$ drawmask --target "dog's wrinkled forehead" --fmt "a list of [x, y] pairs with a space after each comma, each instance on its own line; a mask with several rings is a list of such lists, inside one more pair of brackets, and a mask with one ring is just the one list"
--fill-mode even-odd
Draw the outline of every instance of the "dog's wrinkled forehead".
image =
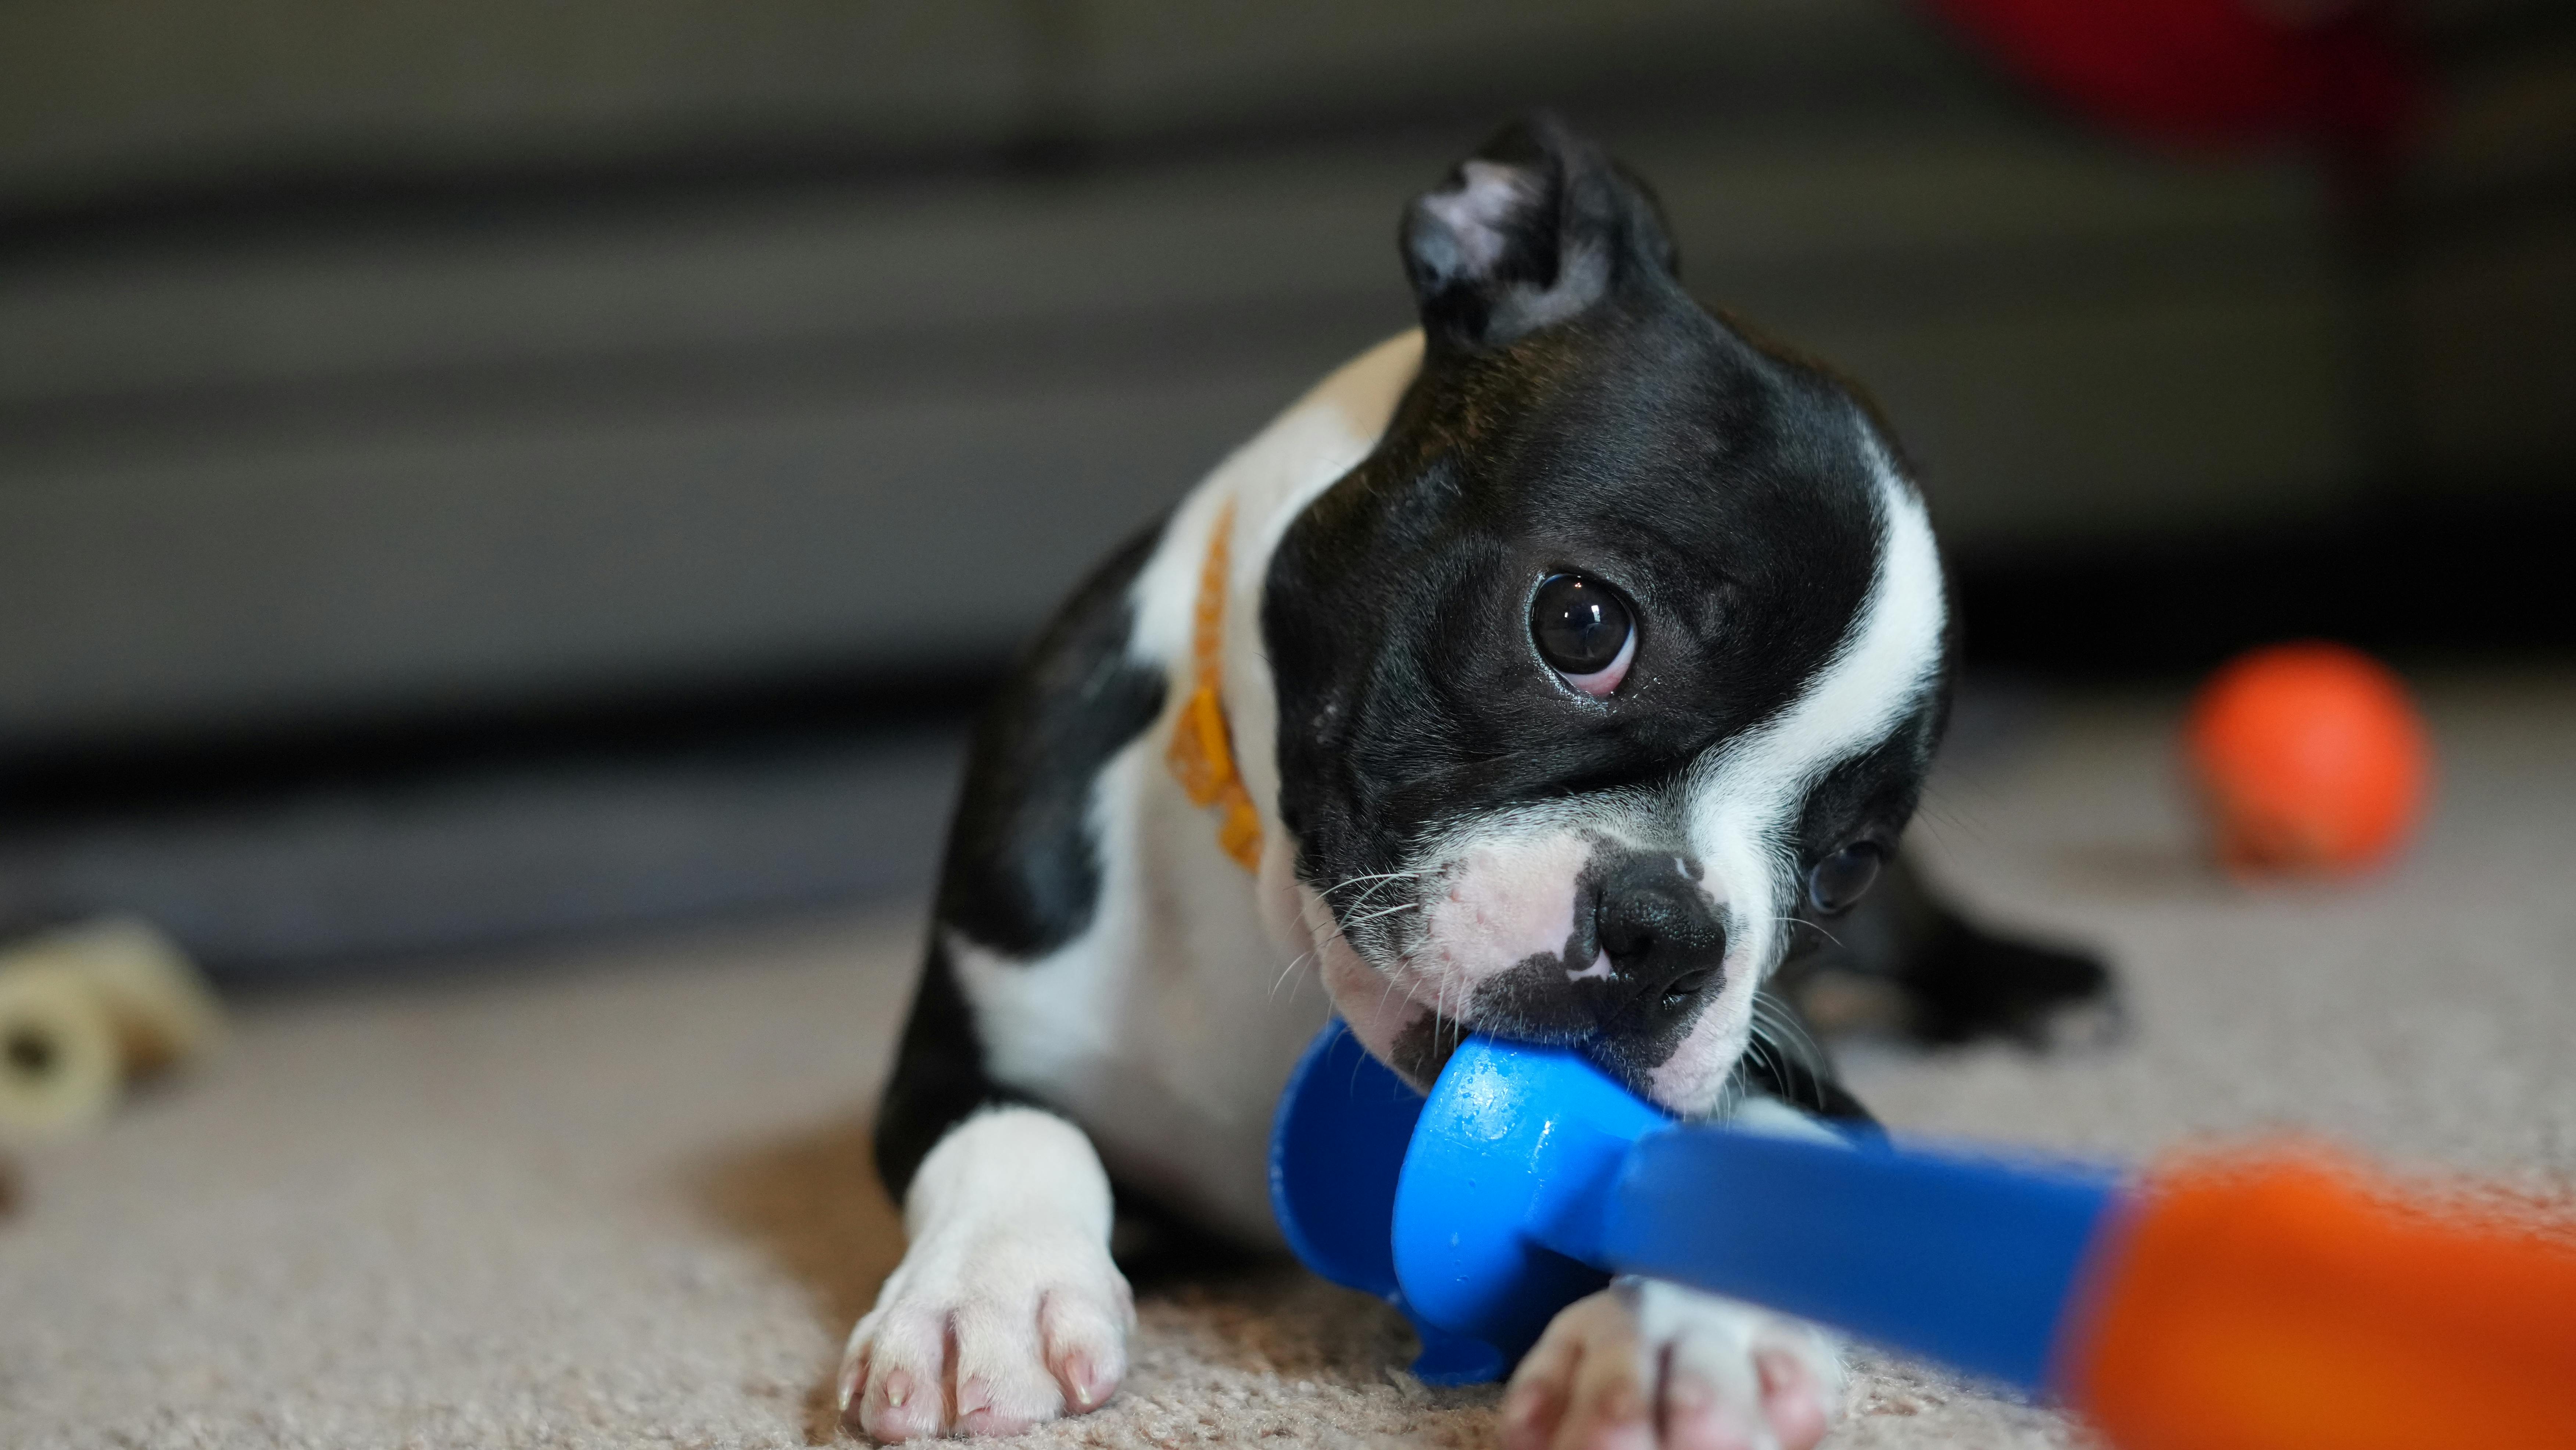
[[[1310, 876], [1385, 867], [1428, 833], [1491, 811], [1583, 792], [1670, 783], [1714, 746], [1781, 711], [1853, 635], [1881, 571], [1892, 471], [1865, 411], [1829, 376], [1764, 350], [1702, 309], [1680, 288], [1652, 197], [1582, 143], [1544, 125], [1508, 133], [1411, 212], [1404, 237], [1426, 328], [1425, 364], [1378, 450], [1292, 525], [1274, 561], [1263, 621], [1279, 691], [1283, 818], [1315, 857]], [[1531, 602], [1544, 580], [1569, 573], [1603, 582], [1635, 613], [1636, 656], [1614, 698], [1574, 698], [1535, 654]]]

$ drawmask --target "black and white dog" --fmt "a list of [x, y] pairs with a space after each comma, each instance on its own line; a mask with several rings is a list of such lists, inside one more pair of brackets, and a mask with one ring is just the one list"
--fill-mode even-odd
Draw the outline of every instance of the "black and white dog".
[[[1102, 1405], [1122, 1380], [1132, 1300], [1110, 1250], [1113, 1190], [1249, 1244], [1274, 1244], [1263, 1157], [1272, 1110], [1290, 1065], [1330, 1009], [1398, 1073], [1426, 1084], [1465, 1030], [1574, 1045], [1677, 1114], [1764, 1118], [1786, 1131], [1861, 1112], [1762, 989], [1797, 946], [1872, 885], [1913, 811], [1945, 716], [1948, 604], [1926, 507], [1883, 427], [1845, 385], [1704, 311], [1677, 283], [1672, 242], [1645, 186], [1545, 117], [1510, 128], [1408, 209], [1400, 237], [1422, 324], [1330, 375], [1086, 582], [1029, 653], [980, 730], [943, 868], [928, 961], [877, 1128], [884, 1180], [904, 1202], [910, 1249], [851, 1338], [839, 1386], [847, 1422], [880, 1440], [1011, 1430]], [[1671, 1286], [1639, 1281], [1569, 1307], [1517, 1371], [1505, 1418], [1517, 1442], [1809, 1446], [1837, 1414], [1842, 1381], [1834, 1345], [1809, 1326]]]

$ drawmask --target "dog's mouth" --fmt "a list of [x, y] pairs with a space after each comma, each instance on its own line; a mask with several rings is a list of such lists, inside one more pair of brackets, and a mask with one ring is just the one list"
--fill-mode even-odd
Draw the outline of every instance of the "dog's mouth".
[[[1714, 959], [1693, 970], [1655, 973], [1654, 952], [1673, 910], [1635, 931], [1601, 906], [1601, 885], [1578, 872], [1559, 889], [1525, 888], [1500, 893], [1497, 910], [1453, 890], [1439, 903], [1450, 915], [1437, 921], [1422, 907], [1375, 906], [1348, 923], [1309, 897], [1321, 977], [1341, 1017], [1372, 1053], [1418, 1089], [1429, 1090], [1468, 1035], [1484, 1033], [1580, 1051], [1641, 1092], [1652, 1092], [1665, 1065], [1720, 997], [1730, 975]], [[1671, 856], [1638, 857], [1657, 869], [1645, 885], [1660, 889], [1674, 872]], [[1548, 898], [1550, 911], [1507, 915], [1535, 897]], [[1405, 921], [1379, 922], [1370, 912], [1393, 912]]]
[[1473, 1025], [1427, 1009], [1399, 1032], [1391, 1048], [1389, 1065], [1409, 1081], [1425, 1088], [1437, 1079], [1466, 1037], [1476, 1030]]
[[1465, 1037], [1478, 1029], [1475, 1024], [1442, 1008], [1441, 996], [1401, 957], [1391, 964], [1379, 960], [1378, 953], [1361, 951], [1335, 924], [1333, 929], [1315, 938], [1320, 977], [1338, 1014], [1373, 1054], [1417, 1088], [1427, 1090]]

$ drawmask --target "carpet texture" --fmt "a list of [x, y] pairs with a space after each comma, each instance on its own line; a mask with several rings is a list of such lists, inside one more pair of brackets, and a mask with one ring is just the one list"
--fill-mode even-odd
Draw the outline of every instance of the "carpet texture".
[[[796, 1446], [832, 1438], [825, 1388], [841, 1337], [899, 1251], [899, 1226], [865, 1169], [866, 1108], [908, 991], [918, 920], [908, 911], [693, 934], [481, 966], [391, 987], [255, 1001], [220, 1063], [135, 1103], [100, 1137], [22, 1158], [16, 1207], [0, 1220], [0, 1447]], [[2132, 1156], [2202, 1134], [2310, 1127], [2413, 1166], [2473, 1168], [2544, 1199], [2576, 1193], [2576, 897], [2567, 865], [2576, 804], [2576, 680], [2438, 682], [2428, 693], [2444, 759], [2440, 814], [2407, 864], [2368, 885], [2244, 891], [2200, 867], [2170, 776], [2170, 698], [2027, 702], [1971, 721], [1933, 791], [1922, 829], [1938, 873], [1986, 913], [2109, 949], [2124, 970], [2135, 1031], [2125, 1045], [2075, 1058], [1994, 1048], [1931, 1057], [1860, 1045], [1845, 1054], [1860, 1094], [1898, 1127]], [[1133, 1377], [1104, 1412], [1036, 1433], [1028, 1444], [1489, 1443], [1493, 1391], [1427, 1391], [1403, 1375], [1406, 1333], [1379, 1307], [1283, 1268], [1158, 1288], [1143, 1297]], [[1834, 1447], [2042, 1446], [2077, 1442], [2061, 1420], [1899, 1363], [1864, 1357], [1856, 1410]]]

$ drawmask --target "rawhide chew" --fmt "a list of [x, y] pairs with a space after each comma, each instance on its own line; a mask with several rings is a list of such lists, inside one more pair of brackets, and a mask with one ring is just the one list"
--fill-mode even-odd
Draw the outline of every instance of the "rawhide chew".
[[102, 918], [33, 936], [0, 955], [0, 972], [22, 964], [55, 966], [68, 971], [87, 984], [105, 1008], [115, 1032], [123, 1075], [136, 1078], [185, 1062], [213, 1046], [222, 1034], [222, 1016], [216, 1000], [192, 961], [163, 931], [133, 918]]
[[0, 1141], [26, 1142], [77, 1135], [110, 1113], [119, 1095], [121, 1080], [118, 1035], [99, 993], [75, 972], [54, 963], [9, 961], [0, 965]]

